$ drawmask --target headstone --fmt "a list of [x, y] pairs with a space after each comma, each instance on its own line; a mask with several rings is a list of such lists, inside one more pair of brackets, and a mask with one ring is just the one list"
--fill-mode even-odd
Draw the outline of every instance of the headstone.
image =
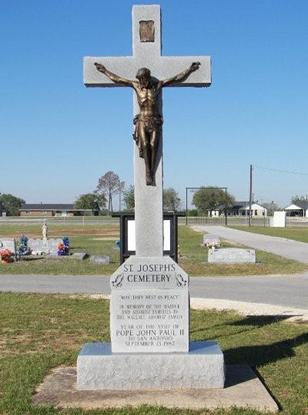
[[58, 254], [58, 246], [63, 243], [63, 240], [60, 238], [56, 238], [54, 239], [48, 239], [48, 250], [49, 254], [53, 256], [57, 256]]
[[46, 240], [42, 239], [29, 239], [28, 242], [28, 246], [31, 250], [34, 255], [37, 254], [47, 254], [55, 256], [57, 255], [58, 247], [59, 244], [62, 243], [62, 239], [58, 238], [56, 239], [50, 239]]
[[230, 248], [222, 248], [220, 249], [210, 249], [208, 253], [208, 262], [211, 263], [236, 264], [251, 263], [256, 263], [256, 255], [254, 249]]
[[32, 253], [32, 255], [37, 255], [46, 254], [49, 252], [48, 245], [46, 242], [41, 239], [29, 239], [28, 242], [28, 246]]
[[81, 260], [81, 261], [87, 258], [88, 256], [89, 255], [85, 252], [76, 252], [74, 253], [69, 257], [73, 259]]
[[203, 237], [203, 245], [209, 247], [220, 247], [220, 243], [221, 244], [219, 236], [212, 234], [204, 234]]
[[15, 256], [16, 252], [16, 240], [12, 238], [1, 238], [0, 241], [0, 249], [7, 249], [11, 251]]
[[95, 264], [102, 265], [109, 264], [110, 262], [110, 257], [108, 256], [90, 256], [90, 262]]
[[[159, 136], [155, 156], [156, 160], [153, 179], [149, 180], [148, 173], [149, 155], [140, 145], [139, 135], [135, 136], [134, 153], [135, 215], [135, 233], [136, 255], [132, 256], [121, 265], [111, 278], [111, 311], [110, 315], [111, 343], [85, 344], [78, 357], [77, 364], [77, 388], [86, 390], [99, 389], [127, 390], [157, 388], [161, 389], [202, 388], [221, 388], [224, 384], [224, 357], [216, 342], [189, 343], [189, 309], [188, 276], [171, 258], [163, 256], [164, 237], [163, 210], [162, 131], [156, 126], [161, 122], [162, 92], [157, 89], [158, 85], [165, 86], [177, 83], [181, 86], [209, 86], [211, 82], [210, 57], [167, 57], [161, 55], [161, 33], [160, 6], [156, 5], [133, 6], [133, 57], [86, 57], [84, 63], [85, 85], [90, 86], [133, 86], [138, 96], [134, 95], [134, 113], [136, 122], [141, 130], [146, 124], [149, 132], [153, 127]], [[142, 106], [142, 92], [146, 88], [155, 102], [153, 113], [146, 112]], [[141, 84], [140, 79], [136, 80], [136, 73], [146, 67], [160, 83], [151, 78], [146, 85]]]

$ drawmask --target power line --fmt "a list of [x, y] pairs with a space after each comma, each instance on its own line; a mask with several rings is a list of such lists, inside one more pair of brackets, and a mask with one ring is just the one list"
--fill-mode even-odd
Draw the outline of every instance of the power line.
[[297, 175], [308, 176], [308, 173], [301, 172], [288, 170], [277, 169], [265, 167], [259, 166], [254, 165], [253, 167], [261, 170], [270, 171], [274, 172], [290, 174]]

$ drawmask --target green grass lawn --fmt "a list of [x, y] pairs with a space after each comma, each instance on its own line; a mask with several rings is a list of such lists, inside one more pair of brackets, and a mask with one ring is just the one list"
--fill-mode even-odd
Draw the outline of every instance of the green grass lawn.
[[[119, 239], [119, 227], [115, 225], [89, 224], [84, 225], [68, 224], [49, 224], [49, 237], [59, 237], [68, 236], [71, 242], [72, 252], [86, 251], [91, 255], [107, 255], [111, 257], [111, 263], [107, 265], [99, 265], [91, 264], [89, 259], [82, 261], [67, 259], [35, 259], [9, 264], [0, 264], [0, 274], [27, 274], [100, 275], [109, 275], [116, 270], [119, 265], [119, 251], [115, 249], [115, 240]], [[303, 272], [308, 269], [307, 265], [261, 251], [257, 251], [257, 263], [232, 265], [220, 264], [208, 264], [207, 259], [207, 249], [201, 246], [202, 234], [194, 231], [187, 226], [179, 226], [179, 246], [180, 252], [179, 263], [191, 276], [234, 275], [286, 274]], [[23, 232], [29, 237], [41, 237], [41, 226], [32, 224], [6, 225], [0, 224], [0, 237], [14, 237], [18, 239]], [[222, 246], [233, 246], [223, 242]]]
[[[190, 228], [182, 225], [179, 229], [180, 254], [181, 252], [180, 263], [187, 272], [191, 275], [202, 275], [206, 276], [217, 275], [252, 275], [275, 274], [283, 274], [301, 272], [307, 270], [307, 265], [272, 254], [262, 251], [256, 251], [257, 264], [209, 264], [207, 261], [207, 249], [201, 246], [202, 238], [202, 233], [196, 232]], [[235, 246], [223, 241], [221, 247], [228, 247]]]
[[[76, 365], [76, 360], [83, 343], [91, 341], [109, 341], [109, 303], [104, 300], [96, 300], [79, 297], [71, 298], [66, 296], [15, 294], [0, 294], [0, 413], [4, 415], [44, 415], [59, 414], [74, 415], [89, 414], [122, 415], [126, 414], [137, 415], [145, 414], [152, 415], [202, 415], [213, 413], [205, 410], [199, 411], [171, 410], [144, 406], [138, 409], [108, 410], [95, 411], [67, 410], [60, 411], [48, 406], [32, 406], [31, 397], [37, 387], [52, 368], [62, 365]], [[242, 317], [233, 312], [199, 311], [191, 311], [191, 340], [217, 339], [224, 352], [226, 363], [247, 363], [259, 372], [265, 383], [281, 406], [283, 415], [307, 415], [308, 405], [308, 345], [308, 334], [307, 325], [283, 322], [283, 318], [263, 316], [259, 317]], [[234, 409], [230, 411], [215, 411], [215, 415], [251, 415], [260, 413], [243, 409]]]
[[308, 228], [302, 228], [298, 227], [290, 228], [276, 228], [257, 226], [248, 227], [246, 226], [231, 226], [232, 228], [249, 232], [262, 234], [267, 235], [280, 237], [308, 243]]

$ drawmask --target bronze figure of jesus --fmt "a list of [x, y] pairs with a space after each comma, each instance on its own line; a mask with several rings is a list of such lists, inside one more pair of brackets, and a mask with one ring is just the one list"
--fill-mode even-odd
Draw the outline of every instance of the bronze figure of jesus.
[[155, 185], [155, 171], [156, 167], [158, 146], [161, 135], [163, 120], [160, 110], [160, 100], [159, 98], [162, 87], [180, 83], [186, 80], [192, 72], [198, 70], [201, 62], [193, 62], [189, 68], [171, 78], [164, 80], [158, 80], [151, 76], [151, 71], [147, 68], [143, 68], [139, 69], [136, 75], [136, 80], [130, 80], [119, 76], [111, 72], [102, 64], [95, 63], [96, 69], [104, 74], [115, 83], [132, 87], [136, 93], [139, 106], [140, 112], [134, 119], [135, 130], [134, 137], [139, 150], [139, 156], [144, 158], [146, 171], [146, 185]]

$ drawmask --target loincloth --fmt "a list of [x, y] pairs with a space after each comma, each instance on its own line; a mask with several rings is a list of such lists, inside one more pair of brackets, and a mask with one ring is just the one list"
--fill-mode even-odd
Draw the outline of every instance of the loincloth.
[[163, 123], [163, 119], [162, 116], [146, 116], [139, 114], [134, 117], [134, 118], [133, 122], [135, 126], [133, 137], [139, 149], [139, 153], [140, 157], [143, 157], [143, 146], [142, 140], [140, 140], [141, 133], [140, 132], [141, 129], [144, 129], [146, 133], [150, 134], [154, 131], [160, 131]]

